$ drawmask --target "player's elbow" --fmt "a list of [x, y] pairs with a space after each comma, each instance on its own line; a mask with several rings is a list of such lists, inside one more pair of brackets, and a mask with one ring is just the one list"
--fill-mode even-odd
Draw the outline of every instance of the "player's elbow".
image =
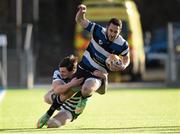
[[51, 100], [50, 99], [49, 100], [50, 96], [51, 95], [48, 94], [44, 95], [44, 102], [48, 104], [52, 104]]
[[54, 87], [54, 90], [55, 94], [62, 94], [63, 92], [63, 90], [59, 87]]

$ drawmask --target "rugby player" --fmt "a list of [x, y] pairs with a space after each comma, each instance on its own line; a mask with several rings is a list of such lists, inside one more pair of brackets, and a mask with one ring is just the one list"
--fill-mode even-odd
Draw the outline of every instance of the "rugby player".
[[[122, 64], [118, 65], [114, 65], [111, 70], [112, 71], [121, 71], [125, 69], [129, 64], [130, 63], [129, 50], [128, 44], [127, 42], [120, 34], [122, 27], [122, 22], [116, 18], [112, 18], [108, 23], [106, 28], [93, 22], [92, 22], [85, 17], [86, 9], [87, 9], [85, 5], [82, 4], [78, 6], [78, 11], [76, 15], [76, 22], [80, 24], [86, 31], [90, 32], [91, 36], [91, 39], [89, 44], [83, 55], [82, 59], [78, 65], [77, 71], [76, 73], [78, 78], [83, 77], [84, 77], [84, 82], [81, 91], [82, 96], [85, 98], [91, 96], [96, 90], [97, 92], [102, 83], [102, 80], [97, 77], [95, 77], [90, 73], [96, 70], [99, 70], [103, 72], [109, 72], [109, 70], [105, 63], [107, 58], [110, 54], [115, 54], [119, 56], [122, 62]], [[102, 94], [106, 92], [105, 91], [100, 93]]]
[[[40, 118], [37, 124], [37, 128], [42, 128], [47, 122], [47, 127], [51, 128], [58, 127], [59, 127], [68, 123], [72, 121], [78, 117], [83, 111], [84, 108], [86, 104], [87, 99], [82, 102], [84, 102], [82, 106], [82, 108], [78, 108], [78, 110], [76, 107], [79, 101], [81, 101], [82, 97], [80, 90], [76, 89], [71, 90], [73, 89], [70, 87], [75, 87], [80, 85], [80, 84], [83, 80], [82, 78], [78, 79], [76, 78], [72, 78], [74, 73], [75, 73], [77, 65], [77, 59], [75, 56], [71, 55], [71, 56], [66, 57], [61, 61], [59, 65], [59, 69], [54, 71], [53, 77], [52, 88], [44, 97], [45, 102], [49, 104], [52, 104], [55, 99], [58, 100], [59, 100], [60, 97], [61, 99], [62, 104], [60, 108], [61, 108], [60, 112], [51, 119], [49, 120], [50, 117], [48, 112]], [[96, 76], [98, 76], [104, 79], [108, 76], [107, 75], [97, 70], [92, 73]], [[105, 86], [102, 86], [102, 88], [105, 88]]]

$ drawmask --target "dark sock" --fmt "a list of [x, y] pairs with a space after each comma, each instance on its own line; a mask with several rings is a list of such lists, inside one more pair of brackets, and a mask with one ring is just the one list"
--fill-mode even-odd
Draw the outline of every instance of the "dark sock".
[[59, 108], [62, 104], [64, 102], [61, 101], [59, 96], [56, 96], [56, 97], [53, 102], [53, 103], [47, 112], [48, 115], [51, 116], [52, 116], [55, 110]]
[[52, 102], [53, 101], [54, 101], [58, 95], [54, 93], [51, 95]]

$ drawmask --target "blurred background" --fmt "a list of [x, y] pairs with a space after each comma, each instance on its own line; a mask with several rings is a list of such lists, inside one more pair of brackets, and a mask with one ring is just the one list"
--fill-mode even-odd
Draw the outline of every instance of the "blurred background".
[[180, 0], [158, 0], [133, 0], [135, 1], [127, 0], [45, 0], [0, 0], [0, 82], [0, 87], [6, 87], [11, 88], [22, 87], [31, 88], [38, 84], [50, 84], [51, 82], [53, 70], [57, 68], [58, 64], [62, 58], [73, 53], [80, 57], [88, 42], [89, 36], [88, 34], [83, 32], [75, 22], [76, 7], [81, 3], [87, 4], [87, 18], [103, 25], [112, 17], [117, 17], [121, 19], [123, 23], [122, 35], [129, 43], [131, 51], [131, 63], [127, 70], [121, 73], [116, 72], [110, 74], [110, 82], [122, 83], [125, 82], [136, 82], [145, 83], [149, 82], [154, 83], [161, 83], [172, 86], [179, 86], [180, 80], [180, 14]]

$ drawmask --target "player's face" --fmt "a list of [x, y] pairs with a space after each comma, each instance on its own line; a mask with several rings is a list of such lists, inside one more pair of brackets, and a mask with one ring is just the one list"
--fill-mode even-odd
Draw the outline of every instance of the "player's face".
[[114, 41], [118, 36], [120, 33], [120, 27], [111, 23], [107, 28], [107, 34], [108, 38], [110, 41]]
[[66, 67], [60, 67], [59, 70], [61, 75], [63, 79], [70, 78], [72, 77], [72, 75], [71, 71], [68, 71]]

